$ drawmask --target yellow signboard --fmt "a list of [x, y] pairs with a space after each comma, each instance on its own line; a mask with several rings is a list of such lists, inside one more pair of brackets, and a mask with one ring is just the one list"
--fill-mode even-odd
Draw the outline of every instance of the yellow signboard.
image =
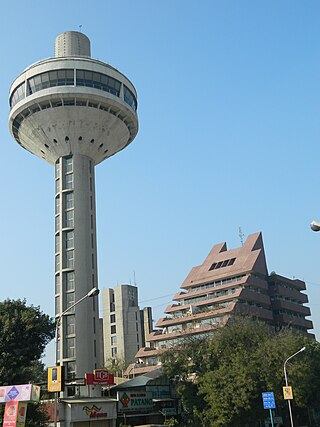
[[287, 400], [293, 399], [293, 395], [292, 388], [291, 386], [285, 386], [284, 388], [283, 386], [283, 391], [284, 399]]
[[58, 392], [63, 391], [64, 387], [63, 375], [63, 371], [62, 366], [56, 366], [54, 367], [49, 367], [48, 370], [48, 391], [51, 392]]

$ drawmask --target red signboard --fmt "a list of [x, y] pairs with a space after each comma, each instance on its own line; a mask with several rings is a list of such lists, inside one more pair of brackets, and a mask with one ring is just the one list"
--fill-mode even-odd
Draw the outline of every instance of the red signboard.
[[4, 416], [3, 427], [16, 427], [16, 424], [18, 412], [18, 406], [19, 402], [17, 401], [12, 401], [6, 403], [5, 408]]
[[86, 384], [89, 385], [114, 385], [114, 374], [108, 373], [108, 370], [99, 369], [98, 370], [94, 370], [94, 372], [92, 373], [86, 373], [85, 376]]

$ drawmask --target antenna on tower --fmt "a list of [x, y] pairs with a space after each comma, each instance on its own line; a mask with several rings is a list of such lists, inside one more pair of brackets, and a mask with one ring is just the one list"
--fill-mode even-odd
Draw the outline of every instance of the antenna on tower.
[[244, 241], [244, 236], [245, 236], [243, 232], [241, 227], [239, 227], [239, 235], [241, 244], [243, 247]]
[[79, 25], [79, 29], [81, 33], [82, 31], [82, 25]]
[[136, 286], [136, 279], [135, 274], [135, 270], [133, 270], [133, 283], [134, 281], [133, 285]]

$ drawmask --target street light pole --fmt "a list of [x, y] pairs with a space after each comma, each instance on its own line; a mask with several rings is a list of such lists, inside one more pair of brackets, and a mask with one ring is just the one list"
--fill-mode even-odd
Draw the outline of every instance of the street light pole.
[[[286, 387], [288, 387], [288, 380], [287, 376], [286, 367], [287, 362], [298, 354], [306, 350], [306, 347], [302, 347], [301, 349], [286, 359], [284, 363], [284, 374]], [[291, 403], [291, 399], [288, 399], [288, 403], [289, 413], [290, 417], [291, 427], [294, 427], [292, 414]]]
[[[56, 322], [55, 333], [55, 366], [56, 366], [60, 365], [61, 355], [58, 359], [58, 347], [59, 349], [58, 340], [59, 330], [62, 317], [80, 303], [87, 298], [93, 297], [98, 295], [100, 291], [98, 288], [94, 287], [85, 295], [73, 304], [71, 305], [65, 310], [60, 314]], [[56, 392], [55, 394], [54, 409], [54, 427], [57, 427], [57, 407], [58, 393], [60, 392]]]

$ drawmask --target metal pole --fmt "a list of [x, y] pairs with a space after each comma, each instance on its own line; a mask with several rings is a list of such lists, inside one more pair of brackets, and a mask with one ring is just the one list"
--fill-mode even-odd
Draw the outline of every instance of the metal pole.
[[[306, 348], [307, 347], [302, 347], [300, 350], [295, 353], [285, 360], [284, 365], [284, 374], [286, 387], [288, 387], [288, 382], [286, 369], [286, 365], [289, 360], [301, 352], [303, 352]], [[291, 405], [291, 399], [288, 399], [288, 403], [289, 413], [290, 417], [291, 427], [294, 427], [293, 420]]]
[[273, 416], [272, 410], [269, 408], [270, 414], [271, 423], [272, 427], [274, 427]]

